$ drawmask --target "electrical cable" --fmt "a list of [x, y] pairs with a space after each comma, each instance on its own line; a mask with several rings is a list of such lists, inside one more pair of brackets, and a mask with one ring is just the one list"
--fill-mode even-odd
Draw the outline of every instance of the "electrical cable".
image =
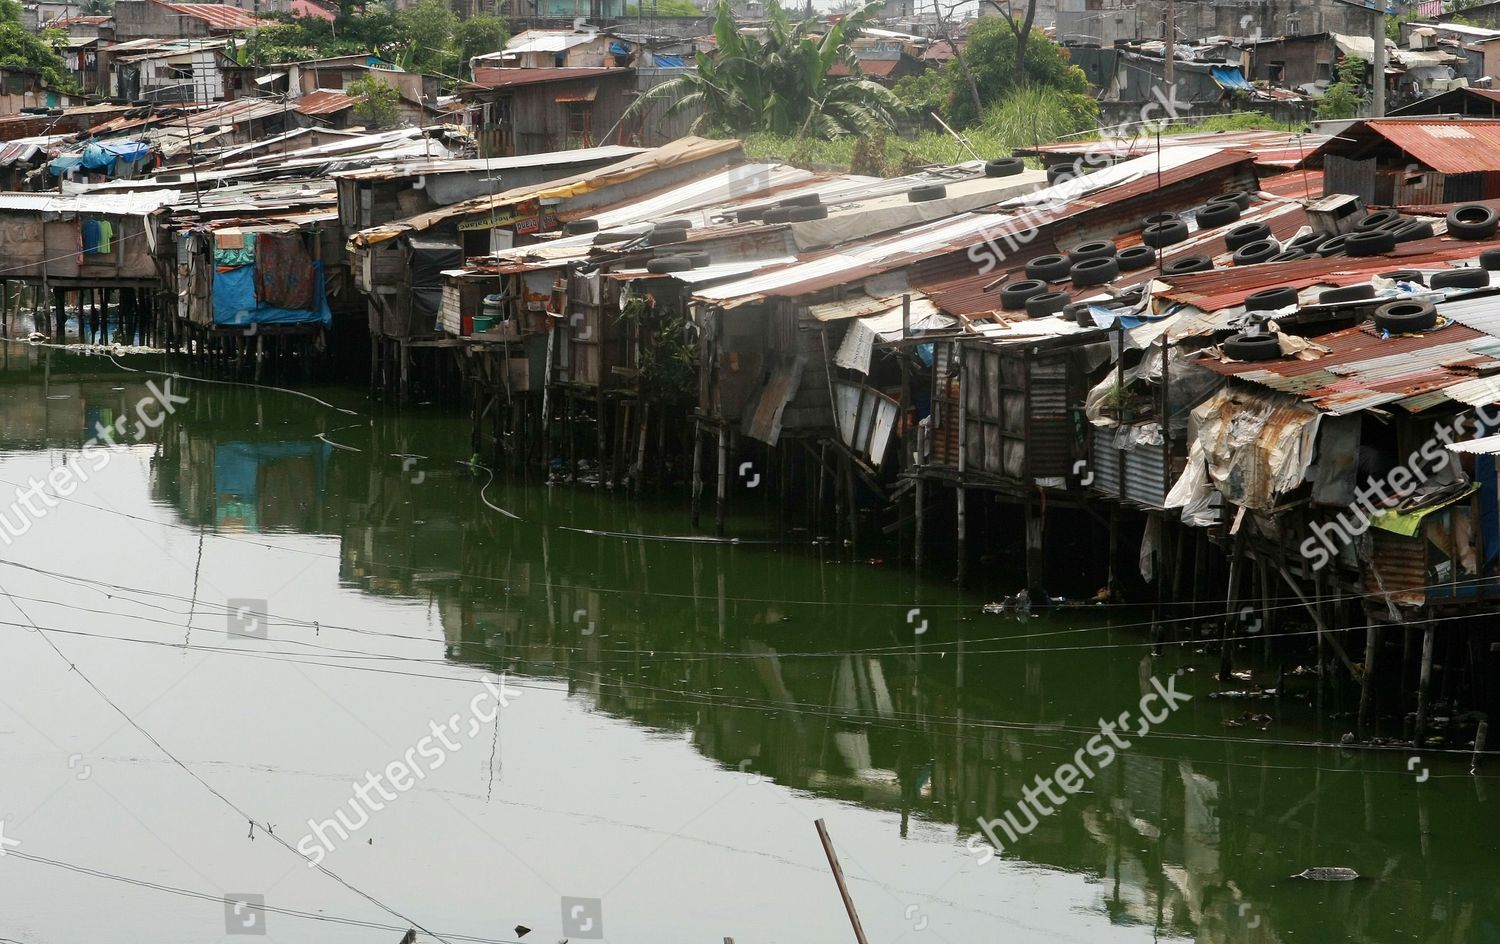
[[6, 596], [12, 605], [68, 667], [126, 722], [150, 742], [164, 755], [223, 803], [251, 824], [252, 832], [257, 826], [266, 835], [308, 864], [352, 892], [395, 917], [441, 941], [446, 939], [355, 886], [321, 863], [312, 862], [284, 839], [275, 835], [267, 825], [258, 822], [250, 814], [203, 778], [182, 761], [108, 695], [59, 648], [48, 633], [34, 623], [5, 587], [0, 586], [0, 592]]
[[[263, 903], [257, 904], [204, 892], [169, 885], [27, 853], [11, 850], [6, 853], [6, 858], [16, 858], [50, 866], [97, 878], [119, 882], [142, 888], [199, 900], [230, 905], [243, 905], [247, 911], [277, 914], [304, 919], [357, 927], [396, 932], [408, 931], [408, 927], [274, 906]], [[471, 944], [522, 944], [514, 939], [502, 938], [488, 938], [448, 933], [443, 936], [449, 940], [467, 942]]]

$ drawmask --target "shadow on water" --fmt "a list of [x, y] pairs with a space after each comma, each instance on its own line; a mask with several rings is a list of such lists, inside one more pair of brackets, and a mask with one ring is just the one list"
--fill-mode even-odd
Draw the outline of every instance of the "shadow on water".
[[[192, 401], [151, 434], [150, 500], [170, 508], [183, 528], [274, 544], [278, 532], [336, 537], [340, 584], [372, 595], [428, 601], [441, 619], [446, 659], [564, 684], [574, 700], [647, 729], [678, 734], [724, 769], [885, 813], [901, 838], [938, 828], [952, 845], [954, 865], [977, 861], [987, 848], [975, 823], [1026, 807], [1036, 780], [1083, 753], [1100, 719], [1117, 717], [1168, 678], [1195, 698], [1150, 736], [1136, 738], [1004, 851], [1006, 863], [1083, 874], [1094, 894], [1074, 907], [1169, 938], [1202, 941], [1500, 941], [1500, 901], [1485, 779], [1468, 776], [1467, 763], [1433, 758], [1431, 782], [1416, 782], [1403, 754], [1363, 754], [1284, 743], [1337, 740], [1339, 727], [1314, 715], [1310, 682], [1288, 681], [1275, 699], [1249, 704], [1208, 699], [1217, 657], [1187, 645], [1152, 658], [1142, 611], [1094, 606], [1029, 619], [981, 614], [982, 599], [890, 565], [846, 560], [770, 508], [739, 507], [729, 532], [777, 541], [736, 546], [606, 537], [587, 530], [646, 535], [688, 535], [685, 501], [673, 495], [638, 500], [582, 487], [492, 477], [470, 466], [464, 419], [419, 413], [340, 414], [305, 400], [264, 391], [193, 386]], [[78, 448], [96, 424], [129, 409], [143, 392], [141, 379], [63, 360], [7, 373], [1, 435], [6, 452]], [[1293, 881], [1290, 876], [1310, 866], [1353, 866], [1364, 878], [1346, 883]], [[317, 394], [345, 406], [358, 403], [347, 390]], [[1072, 931], [1068, 915], [1057, 915], [1053, 927]]]

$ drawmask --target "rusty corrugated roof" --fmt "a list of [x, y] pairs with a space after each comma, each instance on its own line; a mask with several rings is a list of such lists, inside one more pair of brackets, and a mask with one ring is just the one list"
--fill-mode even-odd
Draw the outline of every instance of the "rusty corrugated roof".
[[350, 107], [356, 103], [357, 99], [336, 90], [320, 89], [296, 99], [294, 110], [305, 115], [324, 115], [336, 113]]
[[211, 3], [178, 3], [165, 0], [155, 0], [158, 4], [179, 14], [192, 17], [206, 23], [211, 29], [228, 30], [236, 30], [275, 25], [274, 21], [261, 19], [255, 16], [251, 12], [225, 4]]
[[[1200, 182], [1206, 190], [1222, 190], [1224, 178], [1220, 172], [1241, 164], [1249, 170], [1250, 156], [1242, 151], [1169, 149], [1163, 152], [1160, 173], [1145, 167], [1145, 173], [1073, 199], [1058, 209], [1027, 208], [1025, 203], [1041, 201], [1045, 190], [999, 204], [1009, 212], [960, 214], [891, 236], [860, 243], [811, 264], [793, 266], [768, 277], [720, 288], [713, 301], [738, 304], [760, 296], [792, 297], [826, 290], [934, 259], [940, 271], [943, 257], [954, 256], [973, 273], [982, 263], [970, 256], [970, 249], [991, 244], [1024, 243], [1020, 254], [1013, 251], [1005, 261], [1009, 265], [1048, 251], [1041, 240], [1017, 240], [1018, 235], [1100, 208], [1124, 208], [1167, 187], [1188, 182]], [[943, 290], [944, 276], [933, 278], [919, 266], [911, 281], [936, 300]], [[1126, 164], [1096, 172], [1132, 174], [1144, 169]], [[950, 313], [951, 298], [938, 303]], [[992, 282], [1003, 270], [989, 270]], [[1154, 156], [1140, 159], [1154, 163]]]
[[1336, 414], [1351, 413], [1469, 381], [1500, 366], [1500, 360], [1470, 350], [1477, 343], [1488, 344], [1490, 336], [1452, 321], [1445, 326], [1418, 335], [1383, 338], [1370, 323], [1309, 339], [1330, 349], [1330, 353], [1312, 361], [1288, 359], [1247, 363], [1204, 360], [1202, 364], [1213, 372], [1255, 383], [1302, 398], [1323, 410]]
[[1322, 146], [1309, 159], [1319, 158], [1329, 153], [1363, 156], [1382, 141], [1390, 143], [1431, 169], [1444, 174], [1460, 174], [1483, 171], [1500, 171], [1500, 119], [1424, 117], [1369, 120], [1356, 124]]
[[634, 71], [629, 67], [569, 67], [547, 68], [515, 68], [477, 67], [474, 71], [474, 85], [486, 88], [511, 88], [526, 85], [545, 83], [577, 81], [628, 75]]
[[1246, 296], [1259, 290], [1283, 285], [1301, 289], [1316, 285], [1345, 286], [1369, 281], [1373, 275], [1400, 268], [1437, 269], [1450, 267], [1451, 262], [1476, 259], [1483, 250], [1500, 247], [1500, 240], [1466, 241], [1442, 237], [1400, 243], [1391, 253], [1368, 257], [1311, 258], [1287, 262], [1223, 268], [1212, 271], [1174, 277], [1169, 287], [1159, 294], [1164, 298], [1189, 304], [1205, 311], [1215, 311], [1243, 303]]

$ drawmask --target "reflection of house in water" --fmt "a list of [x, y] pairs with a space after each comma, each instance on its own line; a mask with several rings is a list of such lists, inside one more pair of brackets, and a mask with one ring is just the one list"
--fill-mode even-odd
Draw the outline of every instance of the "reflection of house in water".
[[258, 531], [263, 530], [299, 530], [311, 503], [320, 503], [326, 488], [327, 463], [332, 447], [322, 442], [295, 442], [232, 442], [216, 444], [214, 450], [215, 525], [222, 530]]

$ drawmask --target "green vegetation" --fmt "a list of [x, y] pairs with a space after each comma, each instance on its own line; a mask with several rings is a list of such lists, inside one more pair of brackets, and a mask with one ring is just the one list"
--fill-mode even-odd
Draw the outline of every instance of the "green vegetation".
[[56, 48], [66, 38], [60, 30], [48, 30], [41, 36], [33, 34], [23, 26], [21, 6], [16, 0], [0, 0], [0, 68], [28, 69], [36, 71], [50, 88], [63, 92], [74, 92], [78, 88]]
[[373, 130], [389, 127], [396, 122], [399, 106], [399, 93], [396, 88], [374, 75], [364, 75], [348, 84], [345, 92], [359, 101], [351, 108], [355, 121]]
[[1165, 133], [1169, 135], [1193, 133], [1210, 133], [1255, 130], [1293, 130], [1289, 128], [1283, 128], [1270, 115], [1258, 112], [1206, 117], [1196, 120], [1171, 124]]
[[[878, 176], [896, 176], [932, 164], [960, 163], [974, 158], [966, 148], [945, 132], [928, 132], [902, 137], [878, 134], [863, 138], [844, 137], [825, 142], [758, 132], [744, 137], [746, 155], [755, 159], [776, 160], [804, 168], [831, 169]], [[1007, 129], [1003, 120], [984, 123], [962, 133], [977, 156], [986, 159], [1008, 155], [1014, 148], [1032, 146], [1029, 124]], [[1279, 127], [1269, 116], [1252, 114], [1212, 117], [1170, 126], [1166, 135], [1245, 130], [1273, 130]], [[1099, 134], [1069, 134], [1066, 140], [1078, 142], [1098, 140]], [[1069, 133], [1061, 132], [1053, 137], [1041, 136], [1042, 143], [1049, 143]], [[1007, 113], [999, 105], [991, 113]]]
[[1348, 56], [1339, 63], [1336, 82], [1332, 84], [1322, 98], [1317, 101], [1316, 112], [1321, 120], [1356, 118], [1363, 103], [1362, 87], [1364, 83], [1367, 64], [1361, 57]]
[[[665, 104], [668, 116], [681, 111], [701, 111], [692, 126], [694, 133], [715, 132], [734, 134], [760, 131], [822, 139], [873, 132], [877, 128], [891, 126], [902, 105], [888, 88], [862, 77], [846, 36], [865, 24], [872, 6], [829, 26], [814, 18], [793, 23], [775, 0], [768, 0], [766, 29], [760, 33], [740, 33], [726, 0], [718, 0], [715, 12], [716, 56], [698, 52], [695, 71], [661, 84], [639, 97], [626, 112], [626, 120], [647, 114], [656, 104]], [[845, 63], [851, 74], [831, 77], [829, 70], [836, 64]]]
[[[704, 17], [704, 11], [688, 0], [646, 0], [646, 16], [672, 17]], [[624, 13], [629, 17], [637, 17], [642, 15], [640, 3], [627, 5]]]
[[499, 50], [508, 36], [504, 20], [484, 14], [460, 22], [444, 0], [423, 0], [400, 13], [379, 2], [360, 7], [344, 0], [337, 18], [331, 23], [315, 17], [291, 18], [282, 16], [280, 24], [258, 31], [233, 52], [237, 60], [251, 65], [368, 53], [390, 60], [409, 70], [458, 78], [466, 74], [469, 57]]
[[1016, 90], [986, 111], [977, 129], [1003, 144], [1007, 149], [1048, 143], [1067, 137], [1072, 137], [1098, 128], [1099, 106], [1095, 99], [1050, 85], [1035, 85]]
[[[979, 121], [981, 115], [975, 110], [971, 76], [981, 102], [1001, 102], [1020, 88], [1048, 87], [1089, 99], [1089, 86], [1084, 73], [1065, 58], [1060, 48], [1038, 30], [1028, 34], [1023, 60], [1018, 64], [1019, 41], [1014, 27], [1001, 17], [981, 18], [970, 31], [962, 66], [956, 58], [944, 64], [941, 68], [903, 79], [894, 87], [898, 97], [910, 107], [923, 113], [937, 112], [954, 127], [966, 127]], [[1022, 74], [1022, 81], [1017, 80], [1018, 67]]]

